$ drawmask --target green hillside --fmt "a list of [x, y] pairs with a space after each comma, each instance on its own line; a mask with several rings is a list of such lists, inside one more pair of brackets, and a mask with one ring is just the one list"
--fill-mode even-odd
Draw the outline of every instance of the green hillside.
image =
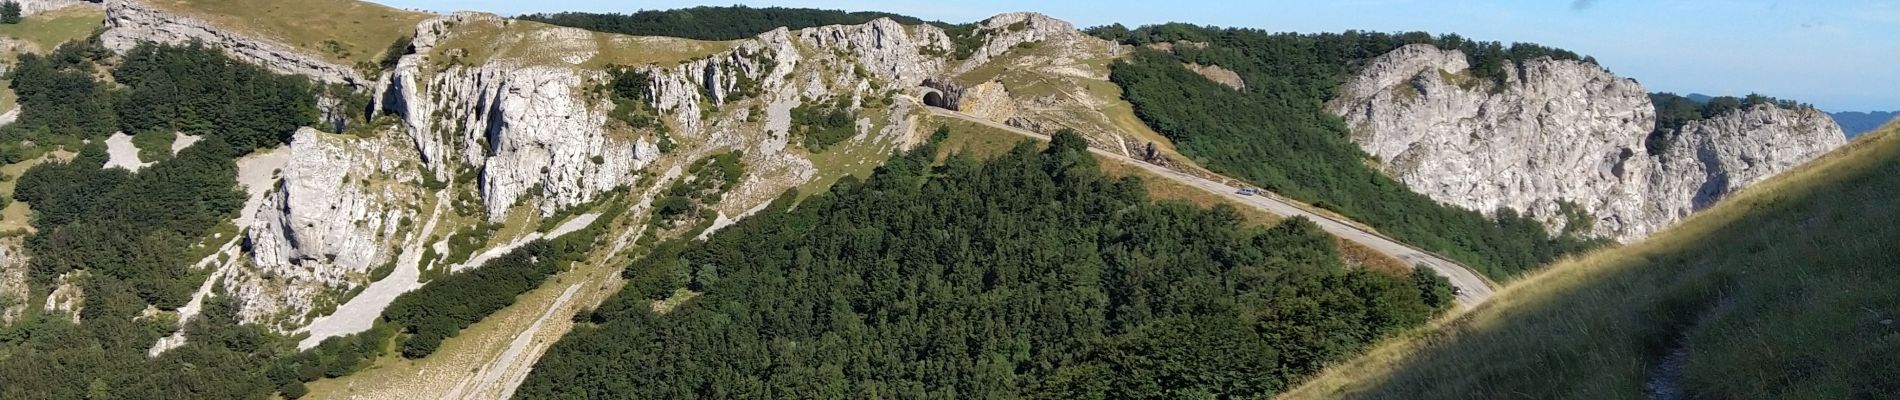
[[1900, 398], [1900, 299], [1900, 223], [1900, 207], [1890, 198], [1900, 187], [1900, 126], [1888, 125], [1807, 166], [1751, 188], [1643, 243], [1599, 252], [1558, 264], [1505, 290], [1487, 306], [1405, 341], [1389, 344], [1306, 385], [1287, 398], [1641, 398], [1645, 386], [1677, 391], [1685, 398]]
[[1247, 226], [1229, 206], [1204, 209], [1177, 202], [1151, 203], [1142, 181], [1104, 176], [1078, 135], [1058, 133], [1045, 151], [1025, 142], [985, 162], [957, 155], [934, 167], [935, 143], [894, 158], [862, 183], [850, 178], [792, 208], [791, 197], [702, 241], [666, 244], [626, 268], [627, 288], [591, 313], [543, 357], [517, 393], [518, 398], [1251, 398], [1268, 396], [1321, 366], [1354, 354], [1374, 339], [1410, 329], [1451, 305], [1446, 281], [1346, 267], [1332, 237], [1305, 219], [1290, 219], [1268, 228]]

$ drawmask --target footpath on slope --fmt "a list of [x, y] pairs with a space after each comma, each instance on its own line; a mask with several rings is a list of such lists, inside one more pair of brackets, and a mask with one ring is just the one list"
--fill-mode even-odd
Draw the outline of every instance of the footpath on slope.
[[[1127, 156], [1091, 147], [1090, 151], [1102, 157], [1142, 168], [1161, 176], [1222, 196], [1229, 196], [1238, 203], [1286, 217], [1304, 217], [1333, 235], [1361, 244], [1379, 252], [1414, 265], [1421, 265], [1432, 269], [1449, 280], [1459, 291], [1457, 301], [1468, 308], [1483, 303], [1493, 295], [1494, 290], [1487, 281], [1474, 271], [1463, 265], [1359, 227], [1355, 223], [1310, 211], [1273, 193], [1262, 191], [1260, 195], [1240, 196], [1235, 194], [1240, 188], [1138, 160]], [[932, 115], [963, 120], [1045, 141], [1051, 140], [1047, 135], [949, 110], [928, 107]]]

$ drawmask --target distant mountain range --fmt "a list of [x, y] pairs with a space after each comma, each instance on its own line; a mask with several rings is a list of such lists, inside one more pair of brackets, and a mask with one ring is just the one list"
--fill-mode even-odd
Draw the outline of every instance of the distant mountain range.
[[1829, 113], [1850, 139], [1859, 135], [1876, 129], [1900, 115], [1900, 111], [1886, 111], [1862, 112], [1854, 111]]
[[[1851, 139], [1859, 135], [1876, 129], [1895, 118], [1900, 116], [1900, 111], [1874, 111], [1870, 112], [1850, 111], [1848, 112], [1830, 112], [1829, 114], [1841, 128], [1847, 137]], [[1683, 96], [1697, 102], [1707, 103], [1714, 96], [1698, 93], [1693, 93]]]

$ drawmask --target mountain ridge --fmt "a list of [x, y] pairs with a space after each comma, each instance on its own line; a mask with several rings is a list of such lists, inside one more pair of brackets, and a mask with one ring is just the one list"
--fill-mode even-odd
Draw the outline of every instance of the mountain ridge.
[[1845, 134], [1851, 139], [1876, 130], [1893, 120], [1900, 117], [1900, 111], [1872, 111], [1868, 112], [1854, 111], [1829, 113], [1831, 117], [1842, 127]]
[[1659, 125], [1659, 106], [1640, 84], [1588, 63], [1549, 59], [1531, 60], [1507, 70], [1504, 84], [1470, 79], [1463, 53], [1412, 44], [1374, 60], [1331, 108], [1353, 127], [1353, 138], [1382, 162], [1382, 168], [1411, 187], [1438, 200], [1484, 213], [1506, 208], [1541, 220], [1552, 233], [1574, 229], [1631, 242], [1665, 227], [1733, 191], [1804, 162], [1846, 142], [1837, 125], [1817, 109], [1765, 99], [1752, 106], [1736, 101], [1734, 109], [1696, 118], [1664, 134], [1683, 137], [1659, 148], [1645, 141]]
[[[287, 397], [299, 396], [316, 368], [332, 379], [313, 382], [318, 395], [338, 396], [342, 387], [433, 369], [484, 377], [477, 386], [432, 379], [373, 389], [386, 397], [455, 393], [476, 397], [509, 394], [541, 352], [577, 324], [572, 318], [538, 318], [531, 329], [513, 324], [520, 316], [578, 313], [618, 291], [623, 267], [671, 238], [703, 238], [782, 199], [801, 199], [838, 182], [857, 186], [894, 151], [926, 144], [923, 82], [936, 81], [931, 90], [962, 90], [964, 115], [1035, 132], [1073, 131], [1087, 146], [1223, 181], [1178, 151], [1129, 100], [1110, 70], [1137, 53], [1169, 50], [1112, 42], [1040, 13], [1006, 13], [969, 25], [904, 24], [885, 16], [857, 24], [774, 29], [734, 40], [714, 41], [604, 33], [470, 12], [424, 15], [350, 2], [353, 18], [377, 21], [378, 28], [342, 35], [311, 24], [276, 24], [221, 14], [236, 3], [207, 0], [109, 0], [103, 46], [122, 54], [153, 43], [208, 47], [240, 62], [314, 80], [319, 126], [286, 133], [275, 164], [237, 161], [237, 175], [258, 206], [244, 208], [236, 233], [189, 271], [208, 276], [188, 307], [150, 306], [141, 316], [170, 335], [150, 347], [154, 361], [224, 343], [225, 333], [196, 326], [209, 319], [298, 340], [309, 358], [279, 365], [298, 373], [268, 377]], [[523, 305], [498, 311], [507, 317], [467, 325], [467, 332], [397, 332], [379, 325], [381, 309], [407, 291], [493, 259], [589, 216], [598, 217], [581, 244], [558, 251], [575, 266], [522, 297]], [[441, 353], [395, 365], [374, 361], [383, 350], [338, 350], [391, 337], [450, 336]], [[85, 273], [61, 276], [39, 314], [86, 314]], [[1482, 84], [1519, 84], [1527, 68], [1489, 54], [1457, 60], [1487, 63]], [[1686, 134], [1679, 160], [1717, 157], [1734, 144], [1697, 141], [1712, 134]], [[1757, 115], [1714, 120], [1686, 132], [1786, 122], [1772, 109]], [[472, 346], [515, 335], [539, 339], [504, 348]], [[0, 246], [0, 267], [19, 269], [20, 252]], [[1215, 63], [1185, 63], [1173, 67], [1223, 68]], [[1257, 87], [1244, 81], [1225, 90], [1247, 91]], [[1529, 57], [1525, 65], [1551, 62], [1547, 57]], [[836, 135], [814, 142], [813, 131]]]

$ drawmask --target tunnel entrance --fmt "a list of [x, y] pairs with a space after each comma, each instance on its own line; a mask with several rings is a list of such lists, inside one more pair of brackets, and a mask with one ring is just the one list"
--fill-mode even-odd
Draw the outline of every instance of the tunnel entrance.
[[921, 85], [921, 100], [927, 106], [956, 111], [960, 110], [960, 99], [965, 89], [960, 85], [941, 79], [925, 79]]
[[947, 109], [951, 108], [944, 102], [944, 97], [941, 92], [933, 90], [927, 90], [923, 97], [923, 103], [928, 106]]

